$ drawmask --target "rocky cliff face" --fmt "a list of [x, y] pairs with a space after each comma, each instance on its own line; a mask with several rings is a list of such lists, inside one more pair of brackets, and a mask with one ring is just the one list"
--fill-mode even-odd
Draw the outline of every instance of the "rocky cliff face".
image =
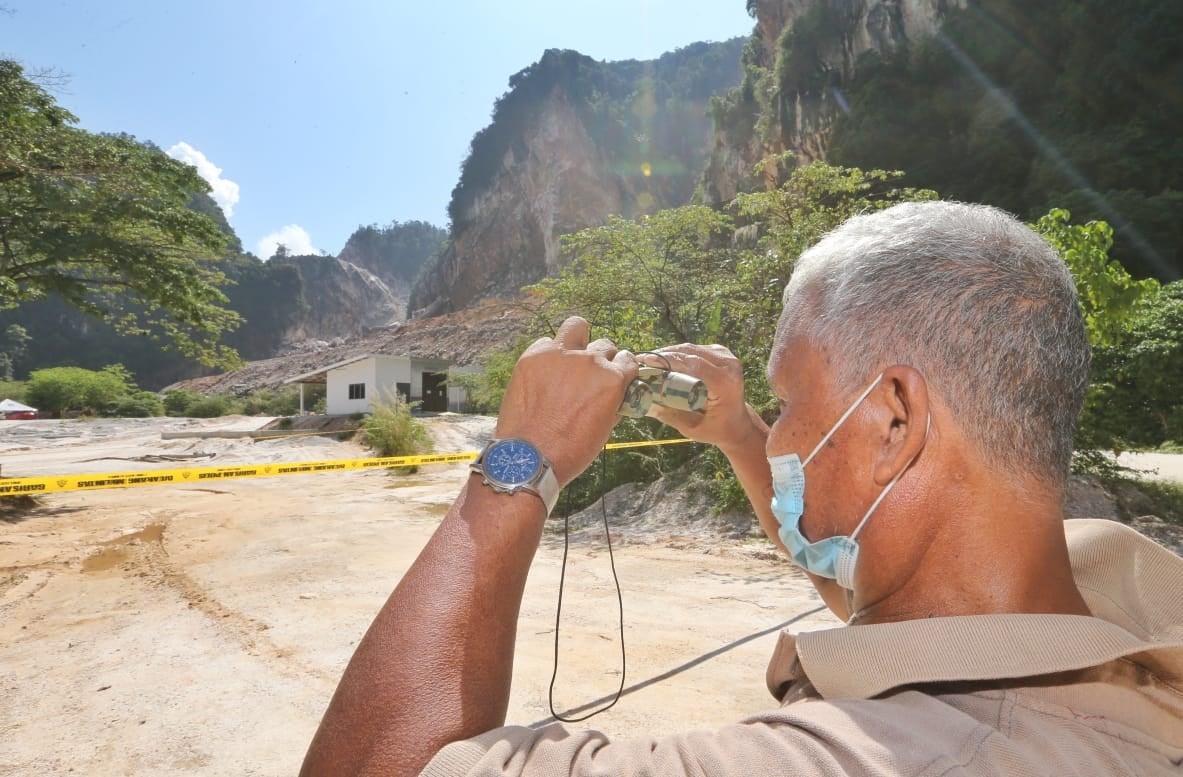
[[304, 310], [285, 327], [282, 340], [285, 346], [304, 340], [329, 341], [358, 335], [405, 320], [412, 281], [425, 262], [438, 251], [447, 234], [444, 230], [422, 221], [394, 222], [385, 226], [372, 225], [360, 227], [350, 236], [338, 257], [316, 256], [289, 257], [271, 260], [295, 265], [299, 270], [303, 286]]
[[[703, 181], [704, 200], [715, 207], [729, 202], [741, 191], [777, 185], [783, 174], [774, 158], [791, 151], [797, 164], [825, 159], [833, 120], [846, 106], [841, 86], [854, 72], [860, 57], [867, 52], [886, 54], [935, 33], [950, 7], [964, 7], [966, 0], [751, 0], [749, 7], [757, 19], [744, 61], [750, 68], [744, 85], [730, 95], [729, 112], [717, 130], [714, 148]], [[755, 180], [752, 172], [760, 161], [767, 161], [762, 178]]]
[[431, 315], [463, 308], [479, 300], [516, 293], [524, 286], [556, 272], [564, 262], [560, 236], [605, 222], [609, 215], [632, 217], [689, 202], [709, 152], [713, 127], [708, 115], [710, 96], [739, 83], [741, 39], [726, 43], [696, 44], [652, 62], [601, 63], [571, 51], [548, 51], [540, 62], [510, 79], [511, 89], [498, 103], [492, 124], [476, 136], [449, 208], [453, 223], [447, 248], [418, 278], [409, 301], [415, 315]]
[[508, 149], [492, 186], [478, 194], [464, 213], [464, 225], [454, 231], [452, 241], [437, 269], [417, 291], [416, 302], [421, 298], [430, 313], [462, 309], [476, 300], [513, 293], [555, 271], [561, 264], [559, 236], [603, 222], [608, 215], [634, 212], [644, 194], [657, 200], [636, 178], [640, 176], [609, 173], [606, 159], [562, 89], [556, 86], [518, 148]]
[[368, 330], [404, 320], [406, 312], [406, 292], [392, 289], [373, 273], [350, 262], [329, 256], [295, 256], [273, 260], [292, 264], [299, 268], [304, 284], [306, 312], [285, 331], [282, 341], [289, 343], [305, 340], [331, 340], [359, 335]]
[[370, 272], [379, 278], [393, 291], [404, 299], [409, 295], [411, 284], [425, 263], [438, 252], [448, 236], [447, 231], [428, 223], [420, 221], [394, 222], [386, 226], [371, 225], [359, 227], [349, 238], [337, 257]]

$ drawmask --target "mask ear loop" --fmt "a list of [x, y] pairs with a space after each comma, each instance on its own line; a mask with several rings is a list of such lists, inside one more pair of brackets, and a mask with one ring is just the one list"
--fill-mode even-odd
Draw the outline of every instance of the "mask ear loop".
[[802, 467], [806, 466], [861, 404], [881, 381], [884, 373], [880, 373], [874, 381], [870, 384], [853, 404], [849, 407], [817, 445], [803, 462]]

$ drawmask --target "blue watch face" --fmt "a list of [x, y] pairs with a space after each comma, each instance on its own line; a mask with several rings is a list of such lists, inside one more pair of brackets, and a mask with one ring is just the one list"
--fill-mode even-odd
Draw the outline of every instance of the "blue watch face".
[[536, 449], [530, 444], [520, 440], [507, 440], [496, 445], [488, 451], [484, 465], [486, 473], [507, 486], [528, 483], [539, 470], [541, 465], [540, 457]]

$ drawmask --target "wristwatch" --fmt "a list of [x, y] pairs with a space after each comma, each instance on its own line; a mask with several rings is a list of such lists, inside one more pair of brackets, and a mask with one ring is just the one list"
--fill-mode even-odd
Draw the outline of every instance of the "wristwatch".
[[532, 492], [542, 499], [548, 515], [552, 512], [559, 496], [560, 486], [551, 464], [532, 443], [516, 438], [498, 439], [494, 438], [483, 450], [470, 466], [471, 470], [482, 475], [484, 484], [498, 492], [511, 494], [521, 491]]

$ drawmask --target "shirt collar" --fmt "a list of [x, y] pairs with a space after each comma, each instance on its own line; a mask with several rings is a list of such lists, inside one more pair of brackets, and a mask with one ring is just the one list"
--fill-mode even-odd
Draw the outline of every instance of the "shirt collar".
[[1066, 521], [1074, 578], [1094, 617], [1056, 614], [1008, 614], [946, 617], [844, 627], [780, 637], [766, 679], [772, 695], [787, 702], [802, 696], [801, 684], [807, 681], [812, 685], [803, 692], [827, 698], [871, 698], [896, 687], [922, 683], [1018, 678], [1083, 669], [1132, 655], [1165, 678], [1183, 681], [1183, 596], [1183, 560], [1132, 530], [1112, 521]]

